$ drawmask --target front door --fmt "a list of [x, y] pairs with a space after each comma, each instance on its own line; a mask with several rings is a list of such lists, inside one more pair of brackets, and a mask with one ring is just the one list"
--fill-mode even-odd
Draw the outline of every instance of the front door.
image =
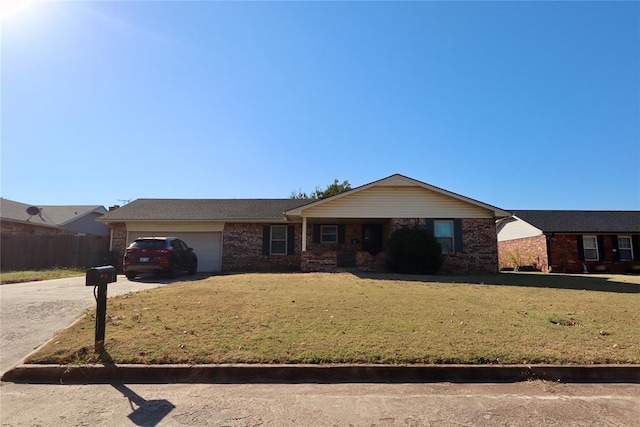
[[363, 224], [363, 250], [366, 251], [375, 256], [382, 250], [382, 224]]

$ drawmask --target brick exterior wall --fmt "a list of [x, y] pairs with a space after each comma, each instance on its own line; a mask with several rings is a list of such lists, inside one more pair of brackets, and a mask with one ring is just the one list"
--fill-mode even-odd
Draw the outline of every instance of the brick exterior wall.
[[109, 225], [111, 229], [111, 249], [112, 257], [114, 261], [114, 265], [118, 270], [118, 272], [122, 273], [122, 261], [124, 256], [124, 252], [129, 242], [127, 242], [127, 234], [126, 225], [123, 223], [111, 223]]
[[112, 231], [112, 235], [111, 239], [112, 243], [112, 251], [116, 251], [124, 253], [124, 251], [128, 243], [127, 240], [127, 232], [126, 227], [124, 223], [111, 223], [110, 226]]
[[449, 254], [443, 254], [444, 261], [441, 271], [444, 273], [467, 273], [498, 272], [499, 268], [498, 255], [497, 234], [495, 222], [495, 218], [473, 218], [473, 219], [462, 219], [463, 241], [463, 250], [461, 253]]
[[306, 272], [337, 272], [337, 252], [334, 250], [329, 250], [319, 253], [315, 253], [308, 250], [302, 253], [301, 264], [301, 271]]
[[344, 225], [344, 243], [336, 243], [332, 244], [328, 243], [313, 243], [313, 224], [307, 224], [307, 250], [315, 254], [319, 255], [327, 251], [350, 251], [354, 252], [361, 249], [362, 231], [362, 224], [358, 223], [349, 223]]
[[524, 238], [498, 242], [499, 259], [500, 269], [518, 269], [524, 266], [530, 266], [537, 270], [546, 272], [549, 271], [549, 265], [547, 253], [547, 239], [545, 235], [533, 236], [535, 237]]
[[263, 227], [270, 224], [238, 223], [226, 223], [224, 229], [222, 239], [222, 271], [296, 271], [301, 269], [301, 224], [294, 224], [294, 255], [264, 255], [262, 251]]
[[583, 272], [583, 263], [585, 262], [579, 260], [578, 244], [576, 235], [556, 235], [548, 239], [550, 263], [551, 271], [558, 272], [575, 273], [579, 273]]
[[384, 252], [380, 252], [375, 257], [366, 251], [356, 251], [356, 265], [358, 270], [361, 271], [366, 272], [385, 271], [385, 257]]
[[[440, 272], [447, 273], [465, 273], [488, 272], [497, 272], [499, 267], [495, 218], [468, 218], [462, 220], [462, 226], [463, 248], [462, 252], [450, 254], [443, 254], [443, 264]], [[391, 219], [389, 233], [398, 228], [405, 227], [425, 227], [427, 220], [420, 218]]]
[[582, 235], [570, 234], [556, 234], [548, 236], [543, 235], [527, 238], [499, 242], [500, 262], [500, 268], [512, 268], [518, 266], [533, 266], [541, 271], [565, 273], [583, 273], [585, 267], [589, 273], [605, 272], [614, 273], [627, 273], [640, 271], [640, 261], [620, 261], [616, 259], [616, 252], [614, 252], [614, 235], [598, 235], [598, 250], [600, 259], [596, 261], [583, 261], [578, 240], [582, 238]]
[[[333, 272], [343, 269], [355, 269], [359, 271], [380, 271], [384, 269], [384, 254], [381, 252], [375, 256], [366, 251], [362, 251], [363, 243], [363, 223], [356, 222], [341, 224], [344, 228], [344, 243], [314, 243], [313, 238], [314, 224], [307, 224], [307, 251], [302, 254], [301, 271], [310, 272]], [[344, 267], [340, 265], [340, 258], [343, 253], [352, 254], [353, 265]], [[389, 221], [382, 226], [383, 240], [385, 240], [389, 229]]]
[[[494, 218], [462, 219], [463, 241], [463, 252], [443, 255], [443, 265], [441, 271], [447, 273], [497, 272], [499, 268], [497, 239], [495, 222]], [[342, 250], [354, 251], [356, 259], [355, 268], [361, 271], [384, 270], [384, 252], [375, 257], [362, 250], [362, 224], [354, 224], [345, 224], [345, 242], [341, 244], [323, 244], [313, 243], [313, 225], [309, 224], [307, 228], [307, 252], [303, 256], [302, 271], [337, 271], [337, 253]], [[387, 240], [394, 229], [406, 227], [416, 227], [425, 228], [426, 220], [422, 218], [393, 218], [382, 224], [383, 240]], [[319, 258], [317, 262], [311, 261], [313, 257]]]
[[[549, 247], [551, 270], [555, 272], [578, 273], [583, 273], [585, 265], [589, 273], [607, 272], [614, 273], [627, 273], [632, 272], [636, 273], [640, 267], [640, 261], [622, 261], [616, 260], [616, 253], [613, 251], [614, 245], [613, 235], [602, 235], [598, 236], [598, 251], [600, 259], [597, 261], [585, 261], [580, 259], [581, 257], [578, 240], [583, 237], [580, 235], [568, 235], [558, 234], [549, 238], [548, 242]], [[634, 253], [637, 259], [639, 254]]]
[[[345, 233], [344, 244], [323, 244], [313, 243], [313, 224], [307, 224], [307, 252], [301, 253], [302, 224], [294, 224], [294, 255], [263, 255], [262, 250], [263, 227], [270, 224], [240, 223], [227, 223], [224, 228], [222, 239], [222, 272], [241, 271], [336, 271], [338, 267], [338, 252], [353, 252], [355, 257], [355, 268], [362, 271], [379, 271], [384, 269], [384, 252], [374, 256], [362, 250], [362, 223], [349, 223], [344, 225]], [[459, 273], [482, 272], [498, 272], [498, 255], [495, 222], [491, 217], [482, 219], [463, 219], [463, 252], [454, 254], [445, 254], [442, 272]], [[118, 260], [121, 260], [127, 244], [125, 223], [112, 223], [112, 248]], [[391, 219], [382, 225], [383, 241], [387, 239], [393, 230], [400, 227], [414, 226], [425, 227], [425, 219]]]

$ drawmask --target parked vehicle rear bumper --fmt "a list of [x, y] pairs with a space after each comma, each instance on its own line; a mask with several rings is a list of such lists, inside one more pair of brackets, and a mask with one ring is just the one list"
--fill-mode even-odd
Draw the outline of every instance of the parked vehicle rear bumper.
[[147, 273], [165, 272], [169, 270], [169, 267], [165, 267], [157, 265], [141, 264], [130, 264], [124, 267], [124, 272], [126, 273], [128, 272]]

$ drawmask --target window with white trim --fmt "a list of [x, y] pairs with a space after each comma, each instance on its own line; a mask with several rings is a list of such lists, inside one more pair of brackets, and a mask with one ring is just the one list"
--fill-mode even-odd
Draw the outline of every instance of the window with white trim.
[[336, 243], [338, 240], [338, 227], [335, 225], [321, 225], [321, 243]]
[[629, 261], [633, 260], [633, 249], [632, 240], [630, 236], [618, 236], [618, 247], [619, 259], [622, 261]]
[[454, 226], [453, 221], [449, 220], [434, 220], [434, 235], [438, 243], [440, 244], [442, 253], [454, 253]]
[[276, 254], [287, 255], [287, 226], [271, 226], [270, 250], [270, 254]]
[[584, 259], [587, 261], [599, 261], [598, 245], [596, 236], [583, 236], [583, 243]]

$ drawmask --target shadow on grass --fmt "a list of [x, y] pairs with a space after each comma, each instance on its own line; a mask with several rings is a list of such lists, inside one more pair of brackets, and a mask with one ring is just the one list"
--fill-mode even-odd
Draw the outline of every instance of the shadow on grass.
[[182, 282], [192, 282], [204, 280], [216, 274], [217, 273], [198, 273], [194, 275], [181, 274], [174, 278], [169, 278], [165, 276], [149, 273], [138, 275], [134, 280], [124, 279], [130, 281], [142, 283], [151, 283], [168, 284]]
[[379, 273], [354, 273], [357, 277], [376, 280], [392, 280], [413, 281], [427, 283], [451, 283], [512, 286], [557, 289], [582, 290], [621, 293], [640, 293], [640, 276], [624, 276], [633, 278], [632, 283], [618, 280], [616, 275], [605, 275], [591, 276], [544, 273], [507, 273], [456, 275], [410, 275]]

